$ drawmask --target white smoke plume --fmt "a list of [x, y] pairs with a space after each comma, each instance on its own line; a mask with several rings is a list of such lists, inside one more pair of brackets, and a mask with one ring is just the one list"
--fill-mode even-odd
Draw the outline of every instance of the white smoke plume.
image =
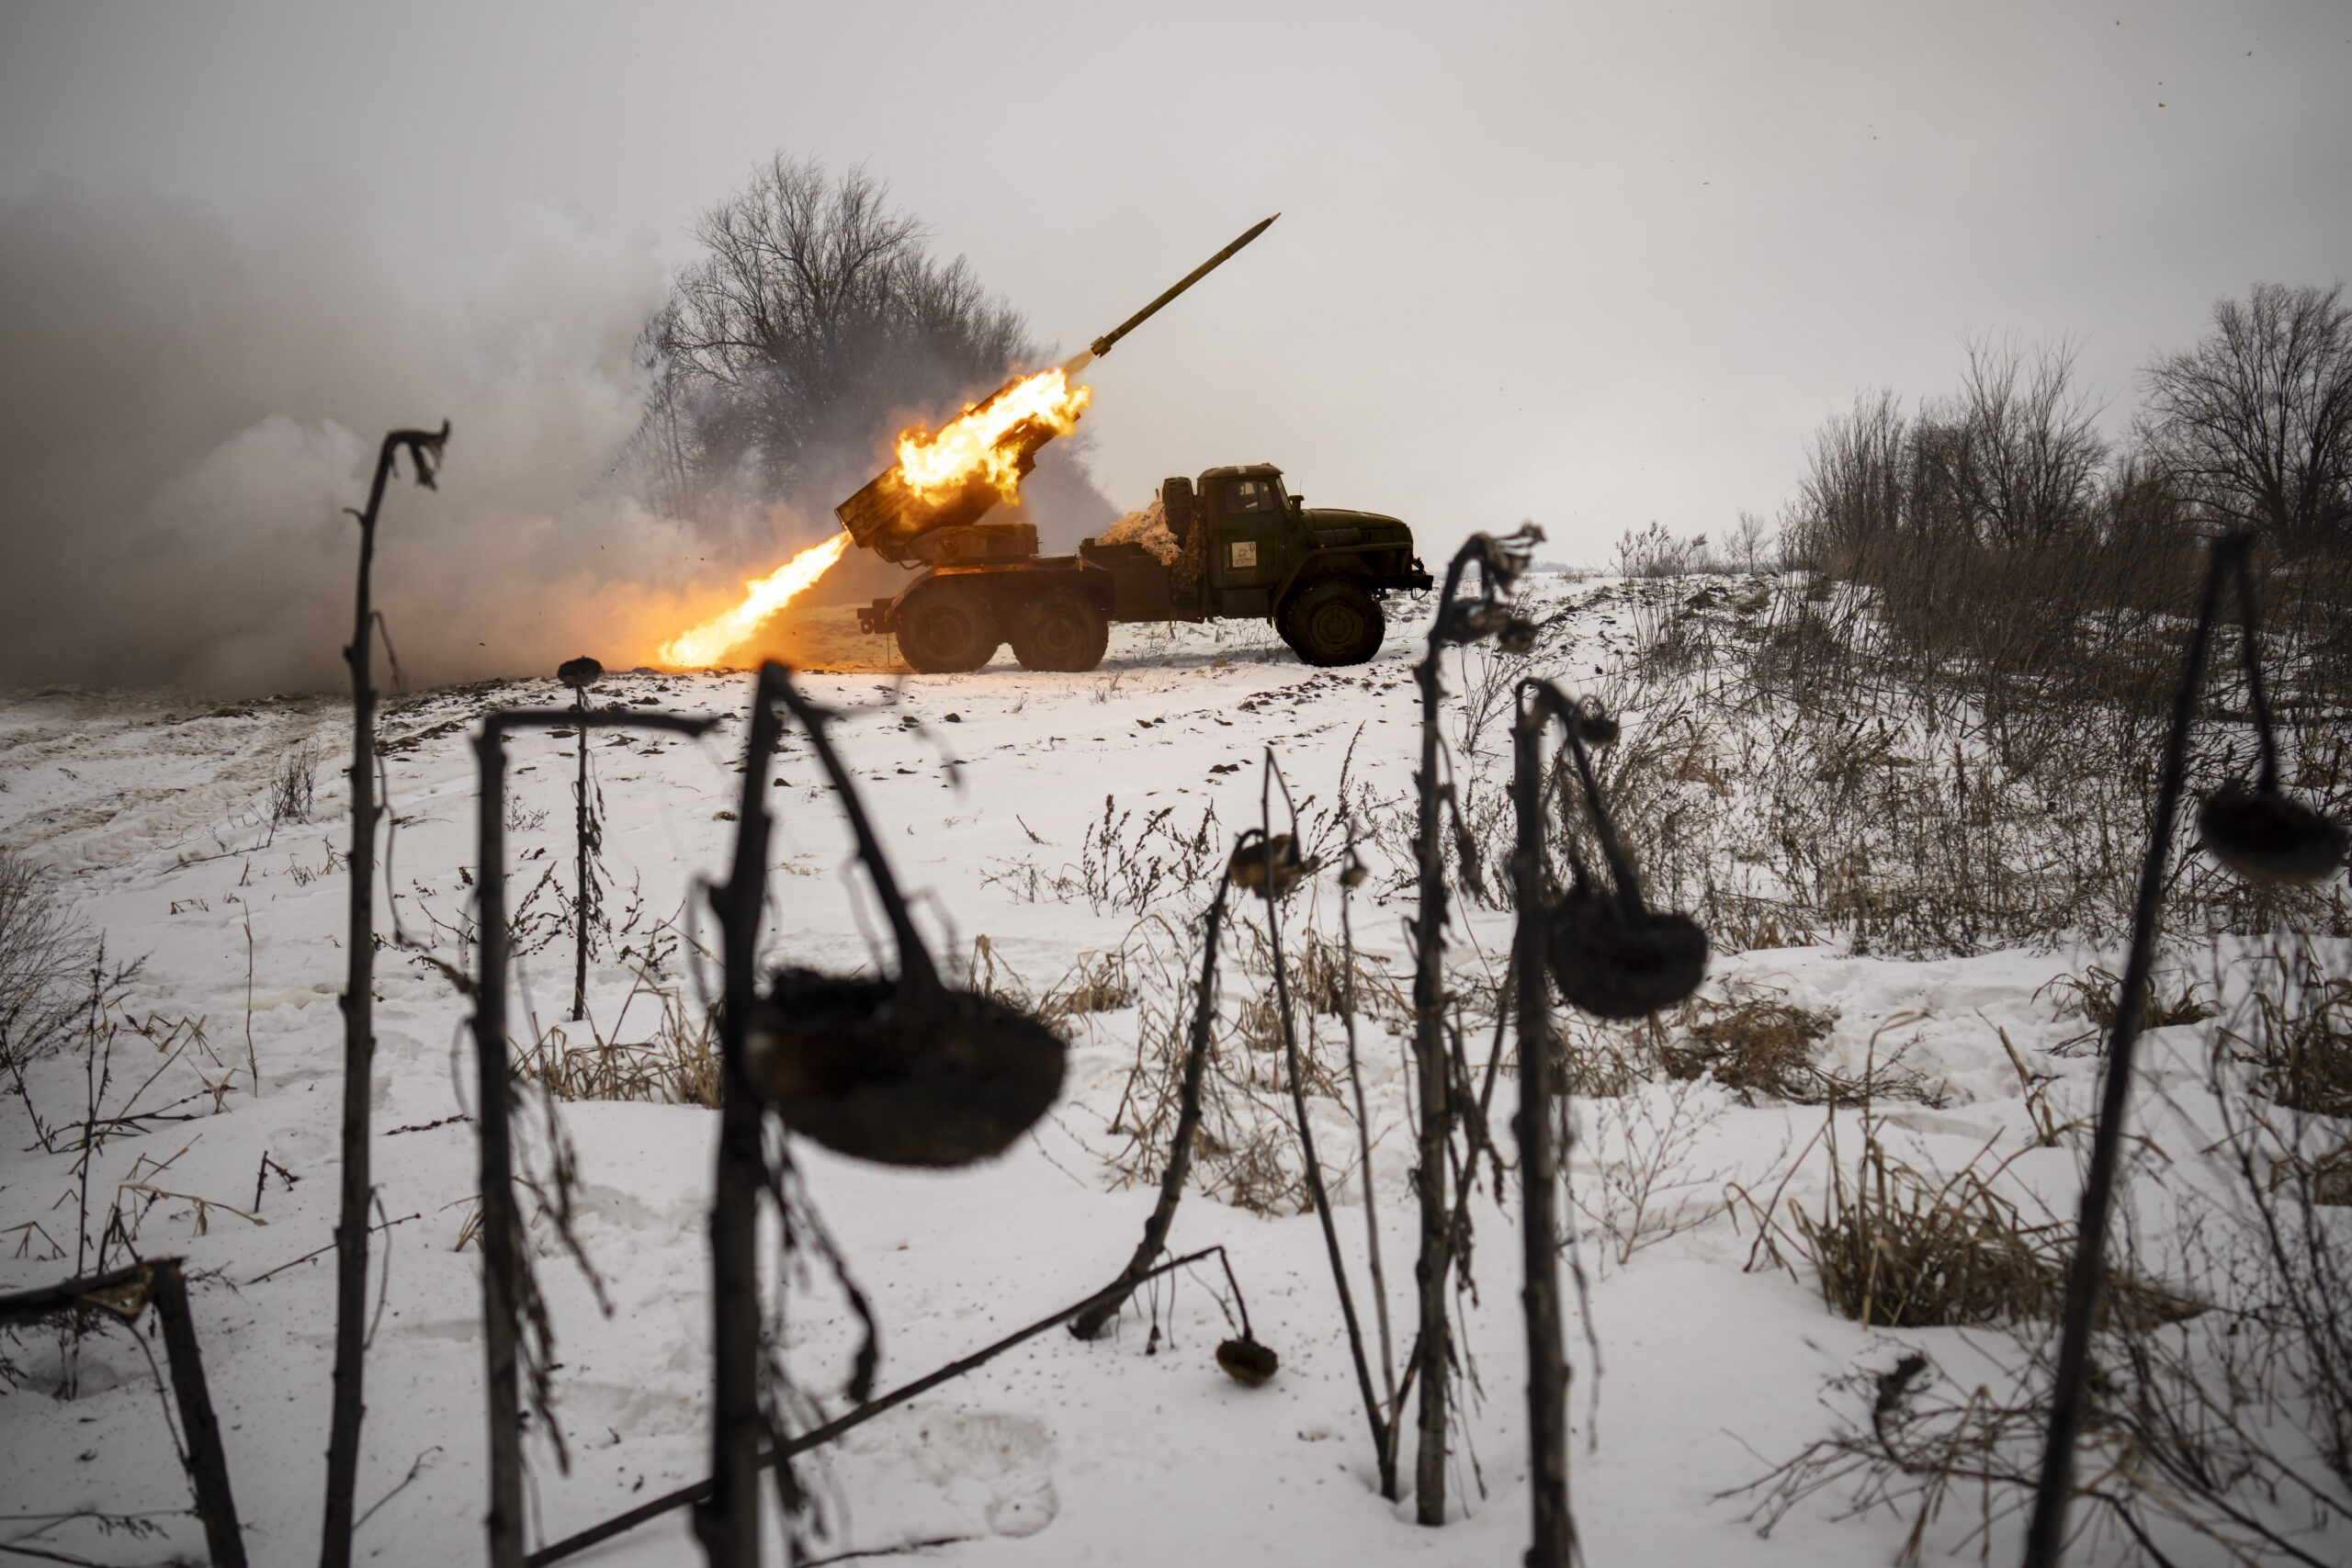
[[334, 688], [343, 682], [358, 527], [341, 509], [362, 504], [379, 437], [392, 426], [454, 426], [437, 493], [397, 479], [379, 525], [375, 596], [410, 684], [542, 671], [580, 652], [625, 668], [735, 592], [741, 575], [683, 523], [652, 517], [611, 480], [611, 464], [639, 418], [631, 344], [664, 287], [650, 242], [620, 242], [552, 208], [516, 212], [496, 254], [474, 264], [402, 260], [349, 196], [322, 192], [235, 221], [165, 198], [49, 189], [0, 213], [0, 684], [171, 685], [226, 695]]

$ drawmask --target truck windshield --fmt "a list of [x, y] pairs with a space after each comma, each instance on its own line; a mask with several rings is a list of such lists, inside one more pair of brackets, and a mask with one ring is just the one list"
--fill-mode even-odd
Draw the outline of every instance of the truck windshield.
[[1239, 479], [1227, 481], [1225, 487], [1225, 511], [1228, 515], [1279, 513], [1282, 509], [1282, 502], [1277, 482], [1264, 479]]

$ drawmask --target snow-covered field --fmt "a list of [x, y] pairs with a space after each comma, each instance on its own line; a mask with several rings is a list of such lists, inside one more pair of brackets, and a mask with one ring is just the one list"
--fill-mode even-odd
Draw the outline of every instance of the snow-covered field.
[[[335, 778], [348, 739], [336, 698], [276, 700], [214, 711], [166, 694], [45, 692], [0, 698], [0, 840], [51, 866], [115, 958], [143, 957], [128, 1010], [203, 1029], [169, 1064], [136, 1032], [117, 1034], [105, 1107], [186, 1115], [107, 1140], [86, 1173], [89, 1246], [119, 1201], [147, 1255], [183, 1254], [253, 1561], [293, 1564], [316, 1552], [327, 1416], [345, 840]], [[1256, 1391], [1226, 1379], [1210, 1353], [1229, 1331], [1211, 1269], [1136, 1301], [1115, 1336], [1085, 1345], [1057, 1330], [858, 1432], [811, 1472], [834, 1490], [845, 1529], [820, 1554], [929, 1541], [953, 1563], [1508, 1563], [1524, 1548], [1526, 1498], [1515, 1216], [1481, 1197], [1467, 1348], [1476, 1369], [1451, 1525], [1430, 1530], [1380, 1497], [1316, 1218], [1255, 1214], [1193, 1194], [1177, 1216], [1174, 1249], [1224, 1244], [1280, 1375]], [[957, 975], [978, 938], [1034, 991], [1125, 941], [1146, 914], [1191, 918], [1199, 889], [1165, 888], [1138, 911], [1068, 895], [1105, 800], [1190, 830], [1211, 805], [1224, 838], [1258, 819], [1261, 754], [1272, 746], [1295, 794], [1330, 801], [1340, 779], [1396, 803], [1410, 792], [1417, 628], [1400, 625], [1370, 667], [1317, 672], [1264, 638], [1120, 627], [1102, 670], [1083, 676], [1025, 674], [1008, 657], [968, 677], [809, 674], [924, 924]], [[1955, 1377], [1996, 1354], [1962, 1330], [1867, 1331], [1828, 1311], [1811, 1279], [1749, 1264], [1755, 1234], [1724, 1202], [1730, 1185], [1818, 1205], [1821, 1110], [1740, 1099], [1703, 1079], [1584, 1107], [1576, 1171], [1600, 1371], [1577, 1350], [1572, 1491], [1591, 1563], [1883, 1563], [1901, 1550], [1910, 1520], [1815, 1499], [1760, 1536], [1740, 1489], [1854, 1413], [1829, 1381], [1920, 1345]], [[359, 1550], [387, 1562], [477, 1560], [484, 1498], [478, 1250], [457, 1250], [474, 1190], [465, 1003], [434, 970], [390, 947], [380, 954], [375, 1103], [383, 1305], [368, 1361]], [[882, 1318], [885, 1389], [1087, 1294], [1125, 1261], [1151, 1198], [1105, 1169], [1141, 1021], [1134, 1007], [1079, 1020], [1064, 1102], [1005, 1159], [973, 1171], [918, 1175], [802, 1152], [811, 1190]], [[562, 1108], [582, 1175], [581, 1237], [610, 1287], [610, 1316], [545, 1234], [537, 1262], [554, 1310], [570, 1475], [533, 1447], [532, 1540], [547, 1541], [705, 1473], [707, 1310], [703, 1224], [715, 1116], [689, 1106], [573, 1102]], [[2048, 1086], [2045, 1111], [2061, 1122], [2088, 1110], [2095, 1060], [2049, 1050], [2086, 1027], [2038, 990], [2108, 954], [2064, 949], [1909, 963], [1819, 946], [1719, 956], [1711, 981], [1836, 1013], [1822, 1060], [1849, 1070], [1891, 1050], [1943, 1093], [1888, 1115], [1889, 1151], [1920, 1168], [1957, 1169], [1991, 1144], [2021, 1185], [2071, 1215], [2075, 1151], [2042, 1147], [2001, 1032]], [[22, 1376], [0, 1400], [0, 1540], [28, 1536], [35, 1514], [185, 1510], [187, 1499], [145, 1356], [120, 1332], [84, 1340], [71, 1401], [59, 1336], [28, 1332], [3, 1349]], [[637, 893], [637, 942], [727, 863], [749, 677], [613, 675], [599, 697], [732, 718], [707, 742], [595, 740], [616, 919]], [[563, 702], [551, 679], [403, 700], [383, 720], [394, 838], [379, 924], [454, 958], [473, 862], [471, 716], [487, 705]], [[876, 918], [805, 739], [780, 762], [770, 949], [823, 967], [876, 963]], [[0, 1111], [0, 1288], [30, 1288], [73, 1271], [83, 1183], [72, 1152], [44, 1153], [15, 1096]], [[1409, 1336], [1411, 1237], [1400, 1039], [1370, 1014], [1363, 1028], [1384, 1243], [1400, 1338]], [[514, 743], [515, 895], [550, 866], [570, 886], [571, 739]], [[2151, 1036], [2150, 1078], [2172, 1092], [2147, 1129], [2167, 1146], [2197, 1146], [2203, 1071], [2186, 1029]], [[43, 1549], [113, 1563], [202, 1551], [186, 1516], [161, 1519], [167, 1542], [74, 1523], [41, 1536]], [[821, 1290], [795, 1305], [795, 1363], [812, 1390], [837, 1397], [846, 1325]], [[591, 1020], [605, 1039], [645, 1040], [658, 1020], [626, 964], [605, 953], [592, 971]], [[524, 960], [517, 1034], [565, 1029], [571, 948], [560, 940]], [[69, 1053], [26, 1072], [30, 1109], [57, 1124], [85, 1117], [84, 1064]], [[695, 1551], [683, 1513], [579, 1558], [585, 1563], [680, 1562]], [[1461, 910], [1453, 961], [1490, 986], [1510, 939], [1507, 914]], [[322, 759], [312, 820], [269, 825], [270, 779], [307, 745]], [[1403, 900], [1358, 897], [1357, 938], [1388, 970], [1404, 970]], [[1609, 662], [1615, 632], [1594, 615], [1576, 619], [1550, 655], [1566, 671]], [[1638, 1224], [1602, 1170], [1660, 1167]], [[1339, 1233], [1363, 1285], [1361, 1190], [1349, 1180]], [[1962, 1521], [1928, 1543], [1975, 1558]], [[1329, 931], [1338, 890], [1325, 876], [1313, 918]], [[1260, 984], [1229, 964], [1228, 1010]]]

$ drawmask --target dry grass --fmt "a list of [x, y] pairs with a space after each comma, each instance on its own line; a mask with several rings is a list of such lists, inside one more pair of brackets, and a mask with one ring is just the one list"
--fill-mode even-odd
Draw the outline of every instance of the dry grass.
[[1889, 1158], [1876, 1137], [1866, 1137], [1864, 1151], [1850, 1177], [1832, 1159], [1833, 1183], [1819, 1216], [1797, 1209], [1792, 1217], [1800, 1245], [1817, 1272], [1825, 1299], [1844, 1316], [1869, 1326], [1983, 1325], [2055, 1316], [2064, 1295], [2065, 1228], [2054, 1222], [2031, 1224], [1972, 1167], [1939, 1181]]
[[1814, 1066], [1814, 1048], [1829, 1034], [1837, 1015], [1750, 995], [1724, 1002], [1702, 998], [1685, 1004], [1679, 1030], [1682, 1042], [1659, 1047], [1657, 1062], [1668, 1078], [1691, 1079], [1707, 1075], [1751, 1106], [1758, 1095], [1800, 1103], [1819, 1103], [1838, 1091], [1838, 1082]]
[[[2230, 998], [2228, 1015], [2208, 1025], [2209, 1091], [2224, 1124], [2220, 1140], [2189, 1155], [2142, 1147], [2130, 1185], [2171, 1222], [2119, 1228], [2076, 1472], [2084, 1483], [2069, 1561], [2312, 1564], [2341, 1562], [2352, 1520], [2352, 1281], [2346, 1276], [2352, 1152], [2342, 1118], [2269, 1098], [2341, 1002], [2342, 944], [2289, 937], [2242, 962], [2248, 985], [2213, 987]], [[1976, 1364], [1947, 1374], [1919, 1348], [1898, 1342], [1835, 1385], [1850, 1415], [1755, 1483], [1757, 1523], [1767, 1531], [1794, 1506], [1834, 1488], [1853, 1512], [1889, 1507], [1911, 1525], [1898, 1563], [1973, 1555], [2019, 1525], [2038, 1479], [2056, 1334], [2042, 1322], [2056, 1302], [2067, 1233], [2020, 1221], [1996, 1169], [1938, 1181], [1901, 1169], [1873, 1147], [1838, 1185], [1819, 1220], [1801, 1215], [1834, 1302], [1872, 1324], [1980, 1321], [2010, 1329], [1939, 1348]]]
[[1034, 989], [995, 950], [994, 944], [985, 933], [975, 938], [965, 985], [970, 989], [1028, 1013], [1068, 1040], [1077, 1021], [1091, 1015], [1118, 1011], [1136, 1005], [1136, 991], [1131, 971], [1135, 962], [1136, 933], [1131, 932], [1126, 945], [1105, 953], [1082, 953], [1056, 983], [1041, 991]]
[[[1085, 826], [1077, 863], [1047, 870], [1033, 857], [998, 863], [982, 874], [982, 885], [999, 886], [1021, 902], [1084, 900], [1096, 915], [1108, 908], [1143, 916], [1171, 902], [1185, 902], [1226, 872], [1224, 835], [1211, 805], [1190, 828], [1175, 820], [1173, 806], [1145, 811], [1118, 807], [1114, 795], [1106, 794], [1102, 816]], [[1029, 836], [1039, 847], [1054, 847], [1033, 830]]]
[[513, 1071], [519, 1079], [542, 1083], [557, 1100], [625, 1101], [718, 1107], [719, 1066], [715, 1018], [707, 1011], [689, 1004], [678, 991], [640, 976], [613, 1029], [616, 1036], [638, 1002], [648, 1001], [660, 1016], [649, 1037], [633, 1043], [606, 1037], [591, 1023], [592, 1043], [571, 1046], [560, 1025], [537, 1042], [517, 1047]]
[[[1831, 1185], [1818, 1216], [1797, 1208], [1791, 1216], [1800, 1250], [1815, 1269], [1825, 1299], [1842, 1315], [1868, 1326], [1898, 1327], [2013, 1325], [2028, 1320], [2055, 1320], [2064, 1305], [2075, 1227], [2054, 1217], [2032, 1222], [1998, 1188], [2007, 1162], [1980, 1170], [1984, 1154], [1950, 1177], [1939, 1179], [1890, 1157], [1866, 1120], [1862, 1150], [1849, 1174], [1838, 1160], [1832, 1133]], [[2122, 1319], [2137, 1328], [2177, 1321], [2204, 1312], [2203, 1304], [2111, 1269], [2101, 1302], [2102, 1321]]]
[[309, 822], [315, 808], [317, 750], [307, 741], [301, 747], [284, 752], [269, 782], [267, 807], [271, 826]]
[[2267, 955], [2259, 962], [2266, 972], [2252, 997], [2256, 1012], [2252, 1027], [2228, 1035], [2233, 1052], [2256, 1065], [2258, 1092], [2279, 1106], [2301, 1114], [2338, 1119], [2352, 1117], [2352, 976], [2327, 972], [2309, 945]]
[[[2042, 651], [1962, 656], [1939, 641], [1927, 650], [1876, 589], [1793, 573], [1770, 581], [1767, 607], [1690, 592], [1688, 581], [1637, 581], [1618, 586], [1605, 607], [1630, 620], [1635, 645], [1603, 676], [1532, 667], [1534, 673], [1566, 675], [1623, 721], [1620, 739], [1595, 754], [1598, 776], [1655, 902], [1691, 913], [1724, 951], [1841, 941], [1859, 951], [1924, 956], [2121, 934], [2129, 926], [2181, 631], [2165, 615], [2132, 611], [2086, 652], [2105, 675], [2052, 674]], [[2212, 863], [2186, 834], [2177, 849], [2166, 908], [2172, 930], [2186, 935], [2300, 929], [2352, 935], [2352, 888], [2340, 878], [2313, 889], [2257, 888]], [[2280, 636], [2274, 658], [2283, 765], [2289, 784], [2339, 815], [2352, 801], [2352, 705], [2312, 676], [2320, 650]], [[2190, 783], [2201, 792], [2251, 768], [2252, 737], [2233, 661], [2216, 658], [2190, 757]], [[1447, 847], [1453, 863], [1508, 864], [1511, 828], [1495, 759], [1463, 753], [1456, 789], [1473, 854]], [[1375, 813], [1379, 845], [1396, 865], [1410, 869], [1406, 847]], [[1580, 830], [1556, 832], [1555, 852], [1593, 855]], [[1478, 901], [1499, 908], [1510, 892], [1490, 876]]]
[[[2063, 1055], [2086, 1048], [2101, 1049], [2114, 1026], [2119, 1010], [2120, 976], [2095, 964], [2080, 975], [2061, 975], [2034, 994], [2052, 997], [2058, 1017], [2076, 1016], [2091, 1025], [2091, 1029], [2060, 1042], [2052, 1049]], [[2150, 992], [2143, 1005], [2140, 1027], [2144, 1030], [2172, 1027], [2203, 1021], [2215, 1016], [2218, 1008], [2191, 977], [2182, 977], [2172, 999], [2165, 999], [2160, 978], [2151, 980]]]
[[[1311, 1204], [1287, 1094], [1282, 1022], [1272, 982], [1272, 953], [1263, 927], [1244, 917], [1228, 917], [1227, 958], [1218, 965], [1224, 998], [1214, 1024], [1205, 1064], [1193, 1167], [1203, 1195], [1255, 1213], [1279, 1215], [1304, 1213]], [[1186, 1041], [1200, 965], [1199, 931], [1154, 917], [1139, 923], [1122, 948], [1140, 1017], [1136, 1055], [1109, 1130], [1121, 1142], [1105, 1159], [1117, 1186], [1158, 1180], [1177, 1116]], [[1347, 971], [1346, 950], [1308, 925], [1296, 932], [1289, 959], [1294, 1027], [1297, 1032], [1302, 1087], [1311, 1100], [1349, 1105], [1340, 1030], [1330, 1024]], [[1397, 981], [1357, 960], [1355, 983], [1358, 1014], [1398, 1025], [1408, 1013]], [[1347, 1171], [1328, 1174], [1332, 1187], [1345, 1185]]]

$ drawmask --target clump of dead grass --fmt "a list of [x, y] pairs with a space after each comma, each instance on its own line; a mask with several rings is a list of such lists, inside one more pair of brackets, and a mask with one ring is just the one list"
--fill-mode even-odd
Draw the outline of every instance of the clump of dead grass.
[[2251, 996], [2255, 1012], [2250, 1029], [2224, 1032], [2231, 1050], [2256, 1066], [2256, 1093], [2290, 1111], [2327, 1118], [2352, 1118], [2352, 976], [2327, 972], [2310, 945], [2267, 953], [2256, 962], [2259, 972]]
[[[590, 1021], [591, 1042], [582, 1045], [570, 1044], [560, 1025], [516, 1050], [512, 1069], [520, 1080], [541, 1083], [556, 1100], [619, 1101], [718, 1107], [721, 1080], [714, 1010], [689, 1004], [678, 990], [640, 975], [608, 1036]], [[640, 1001], [650, 1002], [659, 1018], [646, 1038], [632, 1042], [618, 1038], [634, 1006]]]
[[[1862, 1150], [1849, 1176], [1831, 1150], [1832, 1182], [1818, 1216], [1797, 1208], [1790, 1216], [1799, 1247], [1816, 1272], [1825, 1299], [1840, 1314], [1869, 1327], [1991, 1326], [2056, 1318], [2064, 1306], [2074, 1237], [2073, 1224], [2052, 1217], [2032, 1222], [1998, 1187], [2007, 1162], [1980, 1169], [1983, 1156], [1941, 1179], [1891, 1156], [1867, 1122]], [[2199, 1303], [2110, 1269], [2101, 1302], [2101, 1321], [2120, 1318], [2139, 1328], [2179, 1320], [2205, 1310]]]
[[1134, 932], [1125, 945], [1108, 952], [1082, 953], [1056, 982], [1041, 990], [1032, 987], [995, 950], [993, 942], [985, 933], [975, 938], [967, 975], [967, 987], [1027, 1012], [1067, 1040], [1079, 1020], [1095, 1014], [1118, 1011], [1136, 1005], [1136, 989], [1132, 973]]
[[[2119, 1010], [2120, 976], [2094, 964], [2082, 973], [2059, 976], [2036, 991], [2035, 998], [2051, 997], [2058, 1018], [2077, 1017], [2092, 1027], [2058, 1043], [2052, 1049], [2060, 1055], [2073, 1055], [2086, 1048], [2100, 1049], [2112, 1032]], [[2218, 1010], [2211, 996], [2202, 992], [2194, 978], [2183, 976], [2172, 999], [2166, 1000], [2161, 982], [2153, 978], [2139, 1022], [2143, 1031], [2201, 1022], [2215, 1016]]]
[[1972, 1166], [1940, 1181], [1889, 1157], [1876, 1136], [1869, 1136], [1850, 1178], [1832, 1156], [1832, 1184], [1818, 1216], [1798, 1208], [1791, 1217], [1803, 1253], [1816, 1270], [1825, 1299], [1842, 1315], [1868, 1326], [1985, 1325], [2054, 1315], [2064, 1302], [2064, 1228], [2054, 1222], [2031, 1224]]
[[1813, 1053], [1835, 1025], [1837, 1014], [1760, 996], [1747, 996], [1725, 1000], [1698, 998], [1685, 1005], [1679, 1042], [1659, 1046], [1657, 1059], [1668, 1077], [1685, 1081], [1707, 1076], [1751, 1106], [1758, 1095], [1798, 1103], [1820, 1103], [1838, 1092], [1841, 1082], [1814, 1065]]

